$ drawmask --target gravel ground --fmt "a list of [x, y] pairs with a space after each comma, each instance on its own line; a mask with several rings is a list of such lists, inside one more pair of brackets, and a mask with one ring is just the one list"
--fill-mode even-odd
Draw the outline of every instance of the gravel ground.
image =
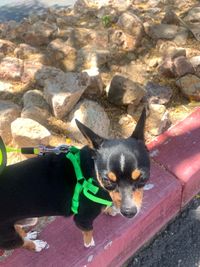
[[138, 252], [135, 256], [126, 263], [123, 267], [193, 267], [200, 266], [200, 198], [195, 197], [191, 202], [175, 220], [173, 221], [144, 248]]

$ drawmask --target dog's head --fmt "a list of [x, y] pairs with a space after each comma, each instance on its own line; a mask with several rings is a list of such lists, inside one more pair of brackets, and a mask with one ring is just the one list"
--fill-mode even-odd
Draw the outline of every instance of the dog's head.
[[143, 188], [149, 178], [150, 172], [150, 164], [149, 155], [144, 142], [144, 129], [146, 117], [146, 111], [144, 109], [132, 135], [128, 138], [124, 139], [106, 139], [99, 136], [90, 129], [78, 121], [76, 119], [77, 126], [88, 141], [89, 145], [94, 150], [94, 159], [97, 177], [100, 185], [109, 192], [114, 204], [120, 211], [123, 216], [130, 218], [136, 215], [141, 208], [143, 196]]

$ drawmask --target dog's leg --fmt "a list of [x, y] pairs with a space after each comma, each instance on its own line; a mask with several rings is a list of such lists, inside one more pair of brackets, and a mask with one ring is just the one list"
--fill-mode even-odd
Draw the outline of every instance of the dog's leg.
[[22, 247], [32, 251], [39, 252], [44, 249], [46, 249], [50, 246], [47, 243], [47, 242], [40, 240], [30, 240], [33, 239], [33, 235], [30, 233], [27, 234], [20, 225], [16, 224], [15, 227], [15, 229], [16, 231], [23, 240], [24, 241]]
[[92, 230], [90, 231], [82, 231], [83, 235], [84, 245], [87, 249], [88, 248], [96, 245], [95, 244], [93, 237], [93, 232]]

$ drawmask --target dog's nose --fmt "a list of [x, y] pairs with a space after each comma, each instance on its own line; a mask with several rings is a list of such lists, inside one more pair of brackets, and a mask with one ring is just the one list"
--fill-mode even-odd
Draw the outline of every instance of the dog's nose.
[[137, 213], [137, 207], [133, 207], [131, 208], [122, 208], [121, 210], [121, 214], [125, 217], [130, 218], [134, 217]]

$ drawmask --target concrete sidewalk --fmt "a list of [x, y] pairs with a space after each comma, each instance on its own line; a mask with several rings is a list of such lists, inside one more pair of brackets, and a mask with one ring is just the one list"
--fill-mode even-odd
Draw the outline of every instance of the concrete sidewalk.
[[171, 128], [148, 145], [152, 158], [151, 177], [149, 183], [153, 185], [153, 188], [145, 192], [144, 204], [140, 213], [136, 218], [130, 219], [125, 219], [120, 216], [112, 217], [104, 215], [100, 216], [95, 223], [94, 230], [94, 236], [96, 243], [95, 248], [86, 249], [83, 247], [81, 234], [70, 219], [59, 218], [47, 226], [41, 233], [40, 238], [48, 242], [51, 248], [40, 253], [32, 253], [21, 249], [17, 250], [3, 262], [0, 263], [1, 267], [25, 267], [23, 266], [34, 267], [48, 266], [57, 267], [79, 267], [83, 266], [92, 267], [116, 267], [120, 266], [131, 256], [167, 224], [171, 219], [175, 217], [188, 202], [200, 189], [200, 107], [186, 119]]

